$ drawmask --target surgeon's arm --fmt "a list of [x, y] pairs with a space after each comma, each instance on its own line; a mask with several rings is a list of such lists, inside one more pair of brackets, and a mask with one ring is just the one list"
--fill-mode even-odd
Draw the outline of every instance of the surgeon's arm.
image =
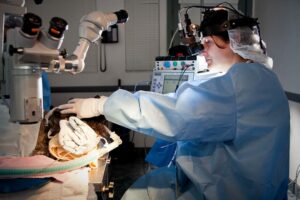
[[224, 77], [210, 82], [209, 81], [204, 84], [194, 85], [187, 83], [180, 87], [175, 95], [165, 95], [149, 92], [138, 92], [134, 94], [123, 90], [118, 90], [109, 97], [104, 105], [103, 113], [108, 120], [142, 133], [152, 136], [167, 140], [176, 140], [199, 139], [206, 141], [224, 141], [233, 139], [235, 130], [235, 99], [234, 90], [230, 78]]

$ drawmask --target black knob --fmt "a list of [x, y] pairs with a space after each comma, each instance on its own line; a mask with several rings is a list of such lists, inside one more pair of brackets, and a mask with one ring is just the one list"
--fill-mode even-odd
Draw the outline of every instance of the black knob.
[[118, 11], [113, 13], [116, 14], [118, 19], [117, 23], [123, 23], [127, 22], [129, 18], [128, 15], [127, 11], [123, 10]]
[[37, 5], [42, 3], [44, 1], [42, 0], [34, 0], [35, 4], [37, 4]]
[[29, 35], [37, 35], [39, 32], [42, 25], [42, 21], [40, 17], [32, 13], [25, 13], [23, 17], [23, 24], [21, 30], [25, 33]]
[[66, 58], [68, 54], [67, 55], [67, 51], [68, 50], [64, 49], [60, 51], [60, 55], [64, 58]]
[[9, 45], [9, 55], [11, 56], [16, 53], [18, 54], [22, 54], [24, 52], [23, 48], [15, 48], [11, 45]]

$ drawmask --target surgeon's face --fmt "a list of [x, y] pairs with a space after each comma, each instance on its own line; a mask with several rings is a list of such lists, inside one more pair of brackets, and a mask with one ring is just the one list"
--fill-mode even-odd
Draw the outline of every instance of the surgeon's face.
[[200, 54], [205, 57], [209, 69], [224, 72], [226, 72], [230, 67], [233, 63], [232, 62], [233, 56], [234, 54], [230, 47], [229, 42], [224, 41], [224, 40], [217, 36], [207, 36], [202, 39], [201, 42], [204, 47], [204, 51]]

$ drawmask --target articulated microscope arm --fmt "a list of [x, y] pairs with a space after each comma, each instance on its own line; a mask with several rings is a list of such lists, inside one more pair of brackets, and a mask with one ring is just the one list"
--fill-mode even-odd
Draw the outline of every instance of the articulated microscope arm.
[[96, 42], [100, 38], [103, 31], [108, 29], [111, 26], [118, 23], [125, 23], [128, 19], [128, 15], [125, 10], [121, 10], [114, 13], [105, 14], [98, 11], [92, 12], [82, 18], [80, 24], [79, 29], [79, 33], [80, 39], [78, 44], [72, 56], [66, 57], [65, 62], [64, 71], [70, 71], [70, 68], [72, 73], [78, 73], [83, 71], [85, 65], [84, 61], [90, 44]]

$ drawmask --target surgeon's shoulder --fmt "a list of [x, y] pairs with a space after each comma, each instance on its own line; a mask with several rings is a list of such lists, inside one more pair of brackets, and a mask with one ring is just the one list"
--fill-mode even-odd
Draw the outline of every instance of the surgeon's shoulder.
[[273, 74], [272, 70], [268, 69], [267, 67], [262, 64], [256, 62], [253, 62], [249, 63], [237, 63], [232, 66], [228, 72], [228, 74], [234, 75], [238, 73], [239, 74], [259, 73], [268, 73]]

